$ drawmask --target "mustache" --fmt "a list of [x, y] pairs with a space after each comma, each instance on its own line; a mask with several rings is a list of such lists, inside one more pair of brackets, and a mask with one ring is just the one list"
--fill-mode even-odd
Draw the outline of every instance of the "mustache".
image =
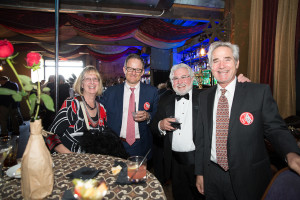
[[176, 87], [183, 87], [187, 85], [186, 83], [180, 83], [182, 84], [177, 84]]

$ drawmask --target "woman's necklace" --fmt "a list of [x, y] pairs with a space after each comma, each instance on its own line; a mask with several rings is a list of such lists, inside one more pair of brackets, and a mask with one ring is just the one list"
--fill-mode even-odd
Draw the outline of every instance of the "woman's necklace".
[[98, 104], [96, 104], [95, 107], [97, 107], [97, 111], [96, 116], [95, 115], [96, 120], [93, 120], [93, 117], [91, 117], [87, 109], [86, 111], [88, 120], [93, 127], [96, 127], [98, 123], [99, 119], [99, 113]]
[[94, 110], [97, 106], [95, 105], [97, 105], [95, 100], [94, 108], [93, 106], [92, 108], [85, 100], [84, 96], [82, 96], [83, 100], [85, 104], [90, 110]]

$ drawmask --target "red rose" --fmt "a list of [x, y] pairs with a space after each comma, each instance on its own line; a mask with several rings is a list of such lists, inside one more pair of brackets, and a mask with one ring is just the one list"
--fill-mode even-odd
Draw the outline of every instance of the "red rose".
[[34, 52], [29, 52], [31, 53], [28, 53], [26, 58], [27, 66], [32, 67], [35, 63], [36, 65], [39, 64], [41, 57], [42, 56], [38, 53]]
[[0, 58], [6, 58], [12, 55], [14, 51], [13, 45], [7, 40], [0, 40]]

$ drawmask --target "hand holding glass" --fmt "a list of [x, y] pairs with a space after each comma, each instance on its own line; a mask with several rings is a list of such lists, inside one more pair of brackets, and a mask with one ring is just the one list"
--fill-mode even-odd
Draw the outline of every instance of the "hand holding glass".
[[176, 129], [181, 129], [181, 125], [180, 120], [178, 117], [171, 116], [168, 118], [173, 118], [176, 120], [174, 122], [170, 122], [171, 126]]
[[136, 103], [135, 101], [134, 108], [134, 112], [133, 110], [132, 114], [134, 121], [137, 114], [136, 107]]

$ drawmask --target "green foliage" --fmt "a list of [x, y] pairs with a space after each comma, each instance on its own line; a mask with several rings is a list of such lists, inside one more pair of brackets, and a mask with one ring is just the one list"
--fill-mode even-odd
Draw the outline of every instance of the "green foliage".
[[54, 103], [52, 99], [49, 95], [45, 94], [41, 94], [41, 98], [45, 105], [47, 109], [54, 112], [55, 111], [54, 108]]
[[19, 92], [22, 96], [23, 97], [27, 96], [29, 94], [23, 90]]
[[32, 91], [33, 87], [32, 85], [24, 85], [24, 90], [29, 92]]
[[33, 69], [33, 71], [35, 71], [39, 69], [40, 69], [40, 62], [37, 64], [32, 65], [34, 66], [28, 67], [30, 66], [24, 66], [29, 69]]
[[[27, 93], [32, 93], [28, 98], [30, 106], [30, 115], [31, 117], [34, 113], [36, 106], [38, 103], [38, 98], [36, 94], [31, 92], [37, 92], [38, 88], [37, 85], [32, 83], [30, 78], [27, 76], [23, 75], [19, 75], [20, 78], [24, 86], [24, 89], [23, 94], [26, 94], [25, 97], [29, 94]], [[41, 99], [47, 109], [54, 112], [54, 103], [51, 97], [43, 92], [49, 92], [50, 90], [50, 88], [45, 87], [41, 92]], [[20, 98], [20, 97], [18, 97], [18, 101]], [[20, 95], [18, 96], [21, 96], [22, 99], [22, 96]]]
[[31, 106], [30, 112], [30, 116], [32, 116], [34, 112], [36, 102], [37, 98], [36, 94], [34, 93], [30, 95], [29, 98], [29, 102]]
[[14, 90], [9, 89], [5, 88], [0, 88], [0, 95], [13, 95], [18, 93]]
[[[30, 109], [30, 116], [33, 116], [36, 109], [36, 107], [38, 99], [36, 94], [38, 87], [34, 84], [32, 83], [30, 78], [27, 76], [23, 75], [19, 75], [19, 77], [22, 82], [23, 86], [23, 90], [22, 90], [18, 92], [17, 91], [5, 88], [0, 88], [0, 95], [12, 95], [12, 98], [17, 102], [21, 102], [23, 97], [29, 101]], [[41, 91], [41, 100], [45, 105], [47, 109], [54, 112], [54, 103], [51, 97], [47, 94], [44, 94], [50, 91], [50, 88], [46, 87]]]
[[22, 100], [22, 96], [18, 93], [14, 94], [13, 93], [12, 97], [16, 102], [20, 102]]
[[45, 87], [41, 90], [44, 92], [50, 92], [50, 88], [49, 87]]
[[31, 84], [31, 80], [28, 76], [24, 75], [19, 75], [20, 80], [21, 80], [24, 85]]
[[[13, 65], [13, 60], [12, 60], [16, 55], [6, 58], [6, 61], [11, 68], [12, 70], [15, 74], [19, 82], [21, 87], [20, 92], [18, 92], [4, 88], [0, 88], [0, 95], [12, 95], [12, 97], [15, 101], [19, 102], [24, 98], [28, 107], [33, 121], [39, 118], [38, 116], [40, 108], [41, 103], [45, 103], [44, 104], [48, 110], [54, 111], [54, 104], [52, 98], [48, 95], [42, 92], [49, 92], [50, 90], [49, 88], [45, 88], [41, 91], [40, 83], [38, 83], [38, 86], [32, 83], [31, 78], [27, 76], [23, 75], [19, 75]], [[41, 64], [40, 63], [36, 64], [35, 63], [32, 67], [26, 66], [24, 67], [31, 69], [33, 69], [33, 71], [40, 69], [39, 65]], [[27, 62], [28, 64], [28, 59]]]

